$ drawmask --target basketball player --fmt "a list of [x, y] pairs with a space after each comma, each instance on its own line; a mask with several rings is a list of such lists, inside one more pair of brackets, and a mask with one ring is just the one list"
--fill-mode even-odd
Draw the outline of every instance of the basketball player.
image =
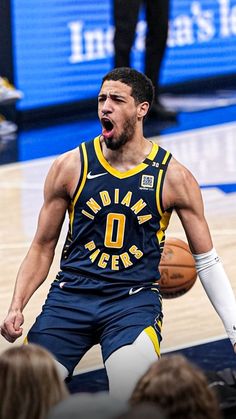
[[199, 187], [192, 174], [167, 151], [143, 137], [143, 122], [152, 104], [154, 92], [152, 83], [146, 76], [130, 68], [117, 68], [108, 73], [103, 79], [98, 97], [98, 114], [103, 130], [98, 137], [57, 158], [51, 168], [45, 182], [44, 203], [39, 216], [38, 227], [30, 248], [19, 270], [9, 312], [1, 327], [1, 333], [10, 343], [22, 335], [23, 309], [32, 295], [47, 277], [66, 212], [69, 212], [69, 228], [62, 253], [60, 270], [52, 285], [44, 306], [28, 334], [28, 341], [42, 345], [52, 352], [65, 375], [71, 375], [76, 365], [89, 348], [100, 342], [105, 366], [108, 374], [110, 392], [113, 396], [128, 399], [137, 381], [160, 353], [162, 314], [161, 298], [158, 287], [158, 268], [165, 238], [165, 233], [173, 208], [182, 222], [191, 250], [194, 255], [199, 276], [212, 303], [222, 319], [232, 344], [236, 344], [236, 304], [230, 283], [214, 248], [203, 210], [203, 203]]

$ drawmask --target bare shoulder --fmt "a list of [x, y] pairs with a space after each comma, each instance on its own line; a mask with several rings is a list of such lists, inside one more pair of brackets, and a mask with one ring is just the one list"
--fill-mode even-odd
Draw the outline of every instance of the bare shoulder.
[[50, 188], [52, 187], [59, 192], [64, 193], [67, 195], [72, 197], [77, 185], [80, 174], [81, 166], [80, 152], [78, 146], [77, 148], [62, 154], [55, 159], [49, 171], [46, 181], [45, 186]]
[[167, 178], [170, 183], [175, 185], [179, 183], [179, 181], [183, 181], [180, 183], [191, 180], [196, 182], [196, 180], [193, 175], [189, 170], [189, 169], [180, 163], [179, 161], [172, 157], [169, 164], [167, 174]]
[[163, 192], [163, 204], [165, 209], [170, 208], [174, 208], [184, 228], [192, 253], [204, 253], [210, 250], [213, 245], [208, 225], [204, 213], [204, 205], [199, 184], [191, 172], [184, 166], [175, 159], [171, 159], [165, 178]]
[[164, 202], [165, 208], [182, 206], [185, 203], [187, 203], [188, 199], [192, 199], [193, 195], [197, 195], [200, 193], [200, 189], [196, 179], [189, 169], [187, 168], [174, 158], [172, 157], [171, 161], [170, 161], [166, 175], [164, 186], [163, 200]]
[[52, 167], [60, 172], [61, 170], [64, 172], [76, 170], [76, 169], [80, 163], [80, 154], [79, 149], [78, 147], [74, 149], [64, 153], [57, 157], [54, 161]]

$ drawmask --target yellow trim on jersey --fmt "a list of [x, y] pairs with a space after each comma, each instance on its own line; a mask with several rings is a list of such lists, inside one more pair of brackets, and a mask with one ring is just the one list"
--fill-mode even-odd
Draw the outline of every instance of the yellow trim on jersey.
[[[160, 200], [161, 198], [161, 188], [164, 171], [163, 169], [160, 169], [158, 176], [157, 183], [156, 194], [156, 198], [157, 208], [159, 213], [161, 217], [160, 224], [160, 228], [158, 232], [157, 233], [157, 237], [159, 244], [162, 242], [163, 238], [165, 235], [165, 231], [167, 228], [170, 219], [171, 213], [165, 212], [162, 211], [161, 206]], [[162, 161], [163, 166], [167, 161], [169, 157], [170, 153], [170, 152], [167, 151]]]
[[170, 154], [170, 153], [171, 152], [167, 151], [162, 162], [163, 166], [165, 164]]
[[162, 217], [163, 213], [163, 212], [161, 208], [160, 201], [160, 193], [162, 177], [164, 172], [163, 169], [160, 169], [158, 176], [157, 182], [156, 195], [156, 201], [158, 212]]
[[[101, 148], [100, 141], [99, 137], [96, 137], [94, 141], [95, 152], [100, 163], [109, 173], [116, 177], [120, 179], [126, 178], [133, 175], [138, 173], [145, 169], [145, 168], [149, 165], [143, 162], [139, 164], [135, 167], [125, 172], [121, 172], [113, 167], [108, 163], [103, 155]], [[159, 147], [156, 143], [153, 143], [152, 149], [150, 153], [147, 157], [148, 159], [153, 160], [155, 157], [158, 151]]]
[[[161, 208], [160, 199], [161, 198], [160, 193], [162, 181], [163, 173], [164, 175], [164, 170], [162, 169], [160, 169], [158, 176], [157, 182], [156, 195], [156, 199], [157, 207], [158, 211], [161, 216], [163, 215], [163, 212]], [[167, 151], [162, 161], [163, 166], [166, 162], [170, 154], [171, 153]]]
[[160, 228], [158, 232], [157, 233], [157, 237], [159, 245], [162, 241], [165, 234], [165, 230], [167, 229], [171, 215], [171, 212], [165, 212], [162, 216], [161, 220], [160, 221]]
[[154, 330], [153, 326], [150, 326], [144, 329], [144, 330], [147, 335], [148, 335], [152, 342], [154, 346], [156, 352], [159, 358], [160, 356], [160, 346], [155, 329]]
[[81, 146], [83, 154], [84, 163], [84, 167], [82, 180], [78, 190], [72, 202], [71, 203], [70, 211], [69, 212], [70, 227], [70, 231], [72, 234], [72, 229], [74, 218], [74, 211], [75, 205], [82, 191], [83, 190], [87, 175], [88, 167], [88, 160], [87, 151], [85, 145], [85, 143], [82, 143]]
[[28, 340], [27, 336], [26, 336], [23, 341], [23, 345], [27, 345], [28, 344]]

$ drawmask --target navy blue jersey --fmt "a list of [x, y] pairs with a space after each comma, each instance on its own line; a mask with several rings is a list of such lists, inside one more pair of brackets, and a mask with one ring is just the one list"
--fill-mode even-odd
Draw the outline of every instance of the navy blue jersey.
[[160, 277], [158, 267], [165, 238], [165, 231], [169, 222], [171, 211], [164, 211], [162, 203], [162, 189], [165, 175], [171, 154], [156, 144], [153, 144], [151, 152], [145, 160], [134, 168], [125, 172], [120, 172], [109, 164], [102, 154], [99, 137], [80, 145], [82, 167], [80, 179], [69, 209], [69, 228], [61, 259], [61, 271], [68, 272], [94, 278], [100, 278], [110, 284], [138, 286], [146, 286], [151, 284]]

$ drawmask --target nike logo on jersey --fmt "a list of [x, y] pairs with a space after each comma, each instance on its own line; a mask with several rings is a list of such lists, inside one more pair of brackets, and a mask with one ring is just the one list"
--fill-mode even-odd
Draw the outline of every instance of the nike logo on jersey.
[[102, 176], [106, 175], [108, 173], [103, 172], [105, 173], [92, 174], [94, 175], [91, 174], [91, 170], [87, 175], [87, 179], [92, 179]]
[[139, 292], [143, 289], [145, 288], [143, 287], [139, 287], [141, 288], [135, 289], [131, 288], [129, 291], [129, 295], [131, 295], [135, 294]]

